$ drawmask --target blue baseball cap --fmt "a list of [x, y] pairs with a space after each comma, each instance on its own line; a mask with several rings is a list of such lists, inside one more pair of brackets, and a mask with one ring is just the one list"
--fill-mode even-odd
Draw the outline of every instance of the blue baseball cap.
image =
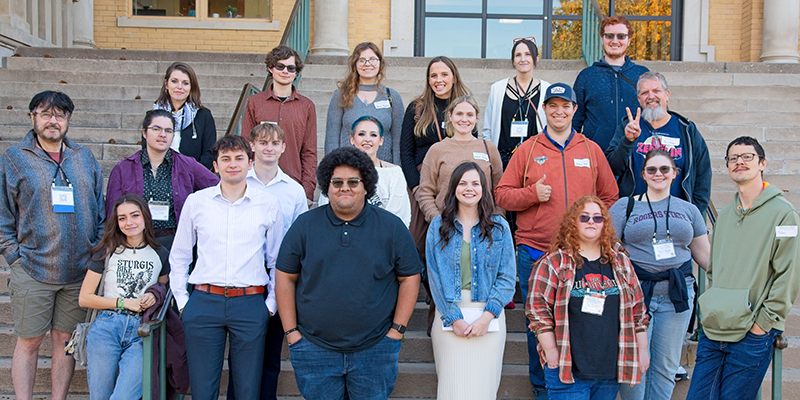
[[556, 83], [549, 86], [546, 91], [544, 99], [542, 104], [546, 104], [551, 98], [560, 98], [569, 101], [573, 103], [577, 103], [575, 94], [573, 90], [569, 85], [562, 83]]

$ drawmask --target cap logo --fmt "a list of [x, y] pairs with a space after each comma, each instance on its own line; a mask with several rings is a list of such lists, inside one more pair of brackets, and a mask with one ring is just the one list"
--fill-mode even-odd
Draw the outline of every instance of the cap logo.
[[565, 88], [561, 87], [552, 87], [550, 91], [551, 91], [552, 94], [561, 94], [565, 93]]

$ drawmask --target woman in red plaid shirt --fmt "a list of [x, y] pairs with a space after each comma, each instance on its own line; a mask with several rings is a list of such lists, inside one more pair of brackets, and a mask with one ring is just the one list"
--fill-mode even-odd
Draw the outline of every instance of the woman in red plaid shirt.
[[526, 311], [532, 329], [537, 335], [540, 360], [545, 370], [546, 386], [551, 400], [568, 399], [615, 400], [621, 383], [637, 384], [649, 365], [647, 342], [647, 318], [641, 289], [626, 252], [616, 239], [607, 209], [601, 200], [594, 196], [583, 196], [573, 203], [563, 217], [560, 228], [547, 253], [536, 266], [530, 280]]

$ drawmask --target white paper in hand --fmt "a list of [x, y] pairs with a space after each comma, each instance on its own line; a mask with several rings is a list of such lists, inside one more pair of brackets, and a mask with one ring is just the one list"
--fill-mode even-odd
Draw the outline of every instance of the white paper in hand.
[[[460, 308], [465, 321], [469, 324], [471, 324], [477, 320], [483, 313], [485, 309], [477, 308]], [[493, 318], [490, 323], [488, 328], [488, 332], [499, 332], [499, 321], [497, 318]], [[453, 331], [452, 325], [447, 327], [443, 327], [442, 331]]]

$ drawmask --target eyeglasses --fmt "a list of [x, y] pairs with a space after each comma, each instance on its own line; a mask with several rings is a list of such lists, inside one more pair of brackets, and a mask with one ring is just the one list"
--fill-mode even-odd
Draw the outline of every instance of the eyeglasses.
[[513, 39], [513, 41], [512, 42], [516, 44], [518, 42], [524, 40], [528, 40], [536, 44], [536, 40], [534, 36], [531, 36], [527, 37], [521, 37]]
[[605, 39], [612, 40], [616, 37], [619, 40], [623, 40], [627, 39], [629, 35], [626, 33], [603, 33], [603, 36]]
[[604, 222], [605, 217], [601, 215], [593, 216], [585, 215], [585, 214], [579, 216], [579, 221], [582, 223], [587, 223], [591, 220], [596, 224], [600, 224]]
[[152, 126], [147, 128], [149, 130], [159, 135], [163, 132], [167, 135], [171, 135], [174, 134], [174, 130], [169, 128], [164, 128], [157, 126]]
[[352, 189], [354, 189], [364, 180], [357, 178], [351, 178], [346, 180], [340, 179], [334, 179], [330, 180], [330, 184], [335, 188], [338, 189], [342, 188], [346, 181], [348, 187]]
[[667, 174], [671, 171], [673, 167], [665, 165], [658, 167], [652, 166], [644, 168], [646, 174], [650, 175], [654, 175], [658, 172], [660, 171], [662, 175], [666, 175]]
[[357, 64], [361, 66], [367, 65], [368, 64], [373, 66], [377, 65], [380, 61], [377, 57], [373, 57], [371, 58], [360, 58], [357, 60]]
[[743, 162], [749, 162], [753, 160], [754, 160], [757, 155], [758, 154], [750, 153], [746, 153], [742, 154], [735, 154], [728, 156], [725, 157], [726, 162], [729, 164], [735, 164], [739, 158], [741, 158]]
[[288, 71], [290, 73], [296, 73], [298, 68], [294, 65], [288, 65], [288, 66], [281, 63], [277, 63], [274, 68], [278, 71], [283, 71], [284, 69]]
[[39, 116], [42, 120], [48, 121], [55, 117], [58, 122], [64, 122], [68, 117], [66, 113], [54, 113], [47, 111], [43, 111], [45, 112], [32, 112], [31, 115], [35, 115]]

